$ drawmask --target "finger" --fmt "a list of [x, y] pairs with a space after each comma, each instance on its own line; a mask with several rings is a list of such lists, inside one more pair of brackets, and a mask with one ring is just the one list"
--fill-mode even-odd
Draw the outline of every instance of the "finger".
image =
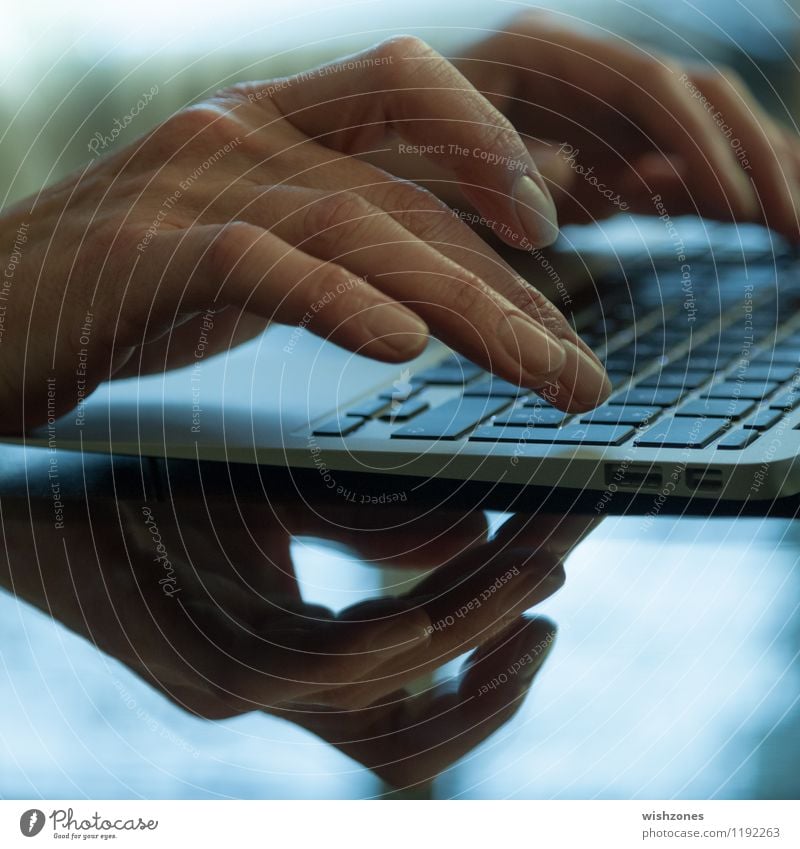
[[349, 169], [350, 179], [364, 179], [351, 191], [320, 193], [309, 190], [265, 190], [242, 202], [241, 215], [256, 222], [267, 220], [284, 239], [320, 257], [334, 261], [369, 279], [379, 288], [412, 306], [442, 340], [474, 361], [509, 380], [534, 389], [545, 389], [549, 401], [562, 408], [577, 411], [594, 407], [608, 396], [611, 388], [601, 364], [554, 305], [519, 276], [469, 226], [430, 193], [364, 165]]
[[[539, 311], [529, 301], [526, 313], [476, 275], [409, 231], [395, 218], [354, 192], [340, 192], [309, 198], [309, 192], [268, 192], [265, 200], [278, 220], [273, 229], [285, 240], [316, 256], [346, 267], [398, 301], [402, 300], [426, 321], [437, 337], [475, 362], [509, 380], [536, 390], [556, 380], [566, 361], [566, 351], [541, 318], [550, 316], [542, 297]], [[593, 367], [588, 375], [597, 385], [597, 369]], [[596, 385], [592, 400], [598, 399]]]
[[356, 712], [324, 712], [309, 710], [291, 713], [291, 719], [324, 739], [398, 788], [404, 788], [433, 780], [453, 763], [478, 746], [517, 712], [550, 650], [555, 636], [555, 626], [547, 620], [522, 618], [492, 641], [474, 652], [455, 679], [415, 696], [402, 689], [391, 694], [381, 703]]
[[638, 119], [660, 151], [676, 153], [686, 161], [688, 178], [701, 211], [710, 210], [718, 216], [754, 220], [760, 217], [760, 207], [750, 182], [740, 167], [732, 150], [711, 116], [685, 83], [688, 77], [682, 70], [665, 63], [647, 67], [652, 74], [648, 96], [639, 100]]
[[[543, 326], [560, 341], [565, 353], [564, 365], [556, 380], [550, 380], [545, 393], [549, 401], [564, 409], [577, 411], [595, 406], [607, 397], [610, 387], [602, 364], [575, 332], [560, 310], [538, 290], [524, 279], [506, 262], [458, 215], [429, 193], [413, 185], [389, 178], [358, 187], [358, 191], [376, 205], [386, 210], [407, 229], [443, 254], [488, 282], [512, 304]], [[521, 245], [529, 250], [535, 258], [545, 261], [539, 251], [530, 245]]]
[[763, 207], [765, 221], [772, 228], [796, 241], [798, 237], [797, 212], [794, 207], [793, 190], [797, 185], [793, 167], [787, 167], [788, 153], [784, 140], [768, 115], [754, 101], [745, 88], [731, 72], [716, 71], [691, 78], [696, 87], [705, 97], [716, 123], [725, 137], [732, 136], [727, 141], [739, 164], [751, 177]]
[[133, 281], [126, 293], [126, 299], [145, 301], [145, 311], [150, 310], [149, 327], [142, 329], [137, 323], [128, 328], [122, 323], [116, 338], [121, 346], [139, 344], [153, 325], [172, 326], [179, 312], [230, 304], [273, 321], [298, 324], [345, 348], [387, 362], [403, 361], [419, 354], [427, 342], [427, 327], [417, 315], [343, 267], [312, 257], [257, 226], [238, 221], [222, 225], [203, 225], [156, 236], [137, 265]]
[[219, 616], [217, 611], [202, 603], [180, 604], [189, 619], [181, 642], [173, 641], [164, 651], [178, 655], [172, 663], [179, 663], [199, 686], [232, 709], [241, 711], [270, 709], [293, 701], [309, 701], [314, 694], [336, 689], [386, 663], [389, 658], [414, 650], [429, 641], [429, 620], [422, 608], [400, 601], [382, 600], [366, 615], [364, 611], [358, 621], [330, 620], [315, 615], [299, 617], [289, 614], [278, 624], [270, 617], [264, 625], [263, 635], [250, 627]]
[[686, 162], [693, 192], [696, 196], [701, 213], [726, 218], [735, 217], [753, 221], [760, 214], [759, 205], [752, 187], [712, 117], [687, 84], [688, 76], [681, 67], [617, 40], [601, 39], [573, 28], [567, 31], [552, 18], [550, 22], [540, 17], [521, 24], [517, 31], [496, 40], [500, 52], [495, 61], [510, 63], [519, 69], [546, 67], [551, 63], [560, 70], [560, 77], [578, 98], [590, 105], [613, 110], [621, 122], [629, 122], [631, 134], [644, 132], [655, 149], [664, 154], [676, 153]]
[[424, 610], [430, 624], [428, 628], [429, 642], [396, 658], [391, 658], [340, 688], [326, 689], [317, 699], [319, 703], [342, 708], [357, 709], [373, 703], [390, 693], [429, 673], [461, 654], [490, 639], [505, 628], [525, 611], [556, 592], [563, 584], [562, 556], [556, 550], [507, 549], [498, 553], [488, 545], [466, 553], [447, 566], [436, 570], [401, 598], [407, 605]]
[[[391, 129], [436, 163], [454, 173], [465, 195], [495, 224], [495, 233], [512, 246], [524, 234], [537, 248], [552, 243], [558, 234], [554, 205], [527, 149], [510, 122], [483, 97], [454, 66], [419, 39], [401, 36], [292, 82], [277, 90], [272, 85], [272, 98], [285, 118], [311, 137], [323, 139], [326, 145], [349, 154], [378, 147]], [[252, 85], [252, 97], [265, 85]]]
[[378, 565], [419, 569], [439, 567], [466, 550], [487, 541], [488, 525], [483, 511], [425, 510], [404, 505], [394, 506], [385, 510], [365, 510], [363, 506], [335, 504], [315, 505], [313, 510], [298, 503], [287, 503], [276, 507], [276, 512], [284, 529], [294, 536], [309, 536], [339, 543], [367, 562]]

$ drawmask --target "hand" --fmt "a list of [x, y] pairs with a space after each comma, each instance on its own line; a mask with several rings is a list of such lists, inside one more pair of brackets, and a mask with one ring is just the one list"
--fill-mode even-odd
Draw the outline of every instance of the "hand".
[[10, 257], [21, 225], [27, 228], [5, 317], [0, 357], [0, 392], [6, 430], [34, 425], [77, 405], [75, 370], [83, 350], [84, 394], [111, 377], [159, 370], [191, 361], [208, 309], [217, 311], [206, 352], [224, 349], [260, 332], [270, 321], [298, 323], [338, 344], [374, 358], [394, 362], [411, 358], [423, 349], [429, 331], [477, 363], [516, 383], [542, 391], [560, 408], [579, 412], [599, 404], [611, 391], [603, 368], [555, 307], [509, 268], [462, 220], [431, 194], [372, 166], [357, 156], [381, 145], [390, 129], [449, 171], [467, 196], [506, 243], [534, 248], [550, 243], [557, 235], [554, 206], [529, 152], [511, 125], [444, 59], [415, 38], [402, 36], [335, 65], [292, 78], [236, 86], [179, 113], [137, 143], [116, 152], [6, 214], [0, 222], [0, 243]]
[[[564, 578], [561, 563], [594, 520], [543, 516], [510, 518], [489, 543], [483, 513], [417, 512], [404, 507], [376, 512], [288, 502], [265, 505], [194, 502], [142, 505], [120, 502], [72, 502], [65, 530], [55, 530], [49, 502], [4, 501], [4, 521], [10, 547], [3, 584], [121, 661], [184, 710], [214, 720], [262, 710], [296, 723], [322, 737], [398, 787], [430, 780], [512, 717], [554, 642], [554, 624], [523, 613], [558, 589]], [[348, 546], [367, 561], [409, 570], [392, 596], [372, 599], [338, 612], [305, 601], [296, 580], [289, 545], [291, 538], [311, 536]], [[429, 676], [454, 657], [473, 650], [459, 675], [412, 696], [407, 685]]]
[[465, 76], [504, 113], [525, 138], [555, 198], [560, 220], [587, 220], [627, 209], [648, 214], [661, 214], [652, 196], [657, 195], [671, 216], [690, 213], [716, 218], [760, 221], [796, 242], [800, 237], [798, 217], [800, 142], [795, 134], [779, 126], [754, 99], [736, 73], [724, 67], [696, 69], [618, 38], [600, 38], [573, 26], [565, 27], [551, 14], [524, 13], [506, 29], [479, 43], [456, 63]]

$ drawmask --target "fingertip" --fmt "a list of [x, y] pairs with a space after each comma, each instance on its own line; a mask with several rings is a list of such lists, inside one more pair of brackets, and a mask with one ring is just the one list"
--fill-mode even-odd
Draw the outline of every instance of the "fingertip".
[[558, 237], [559, 231], [556, 208], [552, 197], [543, 182], [537, 182], [530, 174], [526, 173], [517, 178], [514, 188], [514, 199], [516, 212], [526, 236], [534, 248], [542, 248], [553, 244]]
[[408, 308], [396, 302], [380, 302], [357, 316], [362, 319], [362, 331], [366, 337], [358, 353], [387, 362], [403, 362], [414, 358], [423, 352], [429, 340], [429, 329], [426, 323]]

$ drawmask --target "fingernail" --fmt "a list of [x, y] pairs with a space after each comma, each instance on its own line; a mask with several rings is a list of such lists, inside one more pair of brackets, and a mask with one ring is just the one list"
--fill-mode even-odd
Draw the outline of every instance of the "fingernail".
[[517, 179], [514, 189], [514, 197], [517, 214], [528, 238], [537, 248], [552, 244], [558, 236], [558, 223], [555, 205], [549, 193], [542, 189], [529, 175], [525, 174]]
[[406, 352], [420, 349], [423, 343], [428, 337], [428, 327], [421, 319], [412, 312], [399, 304], [385, 302], [362, 312], [367, 329], [373, 336], [375, 340], [398, 352]]
[[567, 401], [572, 401], [583, 407], [594, 408], [606, 400], [612, 391], [612, 386], [604, 368], [591, 357], [570, 341], [562, 339], [566, 360], [557, 382], [564, 390], [567, 395]]
[[735, 172], [738, 192], [739, 196], [739, 204], [740, 208], [739, 213], [743, 220], [753, 221], [761, 219], [761, 208], [756, 191], [751, 181], [746, 174], [737, 167]]
[[509, 356], [519, 364], [532, 384], [541, 384], [561, 371], [566, 361], [565, 350], [560, 341], [545, 329], [530, 319], [520, 316], [512, 315], [502, 321], [498, 333], [499, 340]]

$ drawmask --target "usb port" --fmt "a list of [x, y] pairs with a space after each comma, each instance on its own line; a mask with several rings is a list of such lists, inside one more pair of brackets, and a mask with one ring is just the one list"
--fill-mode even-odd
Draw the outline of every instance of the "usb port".
[[700, 467], [686, 468], [684, 477], [687, 488], [695, 490], [712, 492], [721, 490], [723, 481], [722, 476], [723, 471]]
[[663, 482], [663, 475], [660, 467], [643, 464], [623, 464], [605, 464], [605, 482], [607, 486], [632, 491], [643, 489], [659, 489]]

